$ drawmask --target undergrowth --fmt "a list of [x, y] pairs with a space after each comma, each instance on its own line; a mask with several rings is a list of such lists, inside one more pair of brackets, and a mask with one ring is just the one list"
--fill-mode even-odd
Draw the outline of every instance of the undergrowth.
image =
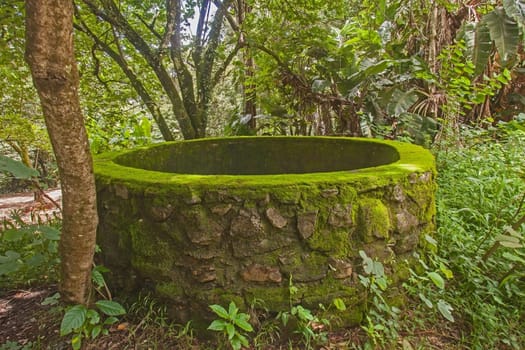
[[502, 130], [490, 131], [465, 130], [461, 143], [444, 147], [436, 154], [438, 173], [437, 207], [438, 211], [436, 239], [439, 250], [431, 261], [435, 266], [445, 260], [454, 276], [440, 296], [450, 303], [456, 311], [458, 326], [462, 329], [464, 345], [470, 349], [525, 349], [525, 254], [524, 223], [525, 177], [525, 132]]

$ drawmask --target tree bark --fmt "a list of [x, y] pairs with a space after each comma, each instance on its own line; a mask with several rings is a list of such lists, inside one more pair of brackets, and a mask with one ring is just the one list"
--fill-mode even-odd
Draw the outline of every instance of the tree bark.
[[91, 286], [91, 271], [96, 239], [96, 229], [98, 221], [96, 209], [96, 194], [91, 155], [78, 97], [79, 77], [75, 59], [73, 43], [73, 2], [69, 0], [26, 0], [26, 59], [30, 67], [34, 83], [39, 95], [47, 128], [56, 158], [61, 182], [63, 199], [63, 220], [60, 244], [61, 268], [60, 290], [65, 301], [73, 303], [87, 303]]

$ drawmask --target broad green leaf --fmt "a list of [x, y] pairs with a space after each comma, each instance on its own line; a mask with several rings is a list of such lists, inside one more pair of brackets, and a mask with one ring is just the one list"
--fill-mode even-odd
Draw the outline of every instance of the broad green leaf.
[[62, 336], [67, 335], [76, 330], [81, 328], [84, 323], [86, 319], [87, 310], [84, 305], [76, 305], [67, 310], [62, 320], [60, 328], [60, 335]]
[[372, 259], [367, 256], [365, 252], [361, 250], [359, 253], [363, 260], [363, 266], [364, 272], [368, 275], [369, 275], [373, 272], [374, 268], [374, 263]]
[[418, 93], [414, 90], [404, 91], [397, 89], [395, 89], [392, 94], [392, 96], [387, 106], [387, 113], [391, 116], [397, 117], [403, 113], [407, 112], [409, 109], [411, 107], [418, 101], [419, 97]]
[[507, 15], [523, 25], [525, 25], [525, 1], [523, 0], [503, 0], [503, 8], [504, 8]]
[[382, 263], [378, 261], [374, 261], [373, 264], [373, 272], [376, 277], [384, 277], [385, 273], [384, 272], [384, 267]]
[[474, 75], [478, 75], [482, 74], [486, 67], [488, 63], [492, 50], [492, 42], [489, 28], [483, 21], [476, 26], [475, 33], [475, 38], [474, 45], [472, 48], [472, 52], [471, 59], [475, 67]]
[[233, 339], [234, 336], [236, 332], [235, 333], [235, 328], [233, 324], [229, 323], [227, 323], [226, 326], [226, 333], [228, 337], [229, 340]]
[[391, 66], [392, 62], [388, 60], [378, 61], [380, 62], [365, 61], [362, 63], [359, 71], [349, 76], [345, 84], [347, 87], [351, 87], [347, 90], [351, 90], [352, 88], [357, 86], [363, 82], [369, 77], [383, 72]]
[[376, 283], [380, 288], [383, 292], [384, 291], [387, 289], [388, 285], [387, 279], [383, 276], [376, 278]]
[[436, 272], [431, 272], [427, 273], [428, 276], [437, 287], [441, 289], [444, 289], [445, 285], [445, 283], [442, 277]]
[[45, 260], [45, 258], [43, 254], [39, 253], [36, 253], [24, 262], [30, 266], [38, 266], [42, 264]]
[[94, 339], [100, 334], [102, 330], [102, 326], [101, 325], [97, 325], [92, 329], [91, 334], [91, 338]]
[[95, 304], [99, 309], [100, 311], [106, 315], [111, 316], [115, 316], [122, 315], [126, 313], [125, 309], [119, 303], [109, 300], [100, 300], [95, 303]]
[[229, 315], [229, 319], [235, 319], [239, 309], [238, 308], [232, 300], [229, 305], [228, 313]]
[[21, 262], [17, 261], [11, 261], [7, 262], [0, 262], [0, 276], [3, 275], [7, 275], [15, 272], [19, 270], [23, 265]]
[[314, 318], [314, 316], [312, 315], [310, 310], [304, 308], [300, 305], [298, 305], [297, 308], [298, 313], [298, 317], [302, 320], [312, 321]]
[[229, 319], [229, 315], [227, 311], [222, 306], [215, 304], [209, 306], [215, 314], [224, 319]]
[[210, 330], [217, 331], [221, 331], [225, 330], [226, 326], [228, 323], [222, 320], [214, 320], [208, 327], [207, 329]]
[[94, 269], [92, 272], [92, 280], [98, 288], [104, 286], [105, 282], [104, 278], [101, 272], [97, 270]]
[[286, 327], [288, 323], [290, 315], [286, 312], [284, 312], [280, 314], [281, 318], [281, 320], [284, 326]]
[[506, 14], [503, 8], [496, 8], [491, 12], [484, 16], [482, 20], [486, 24], [489, 29], [491, 37], [495, 44], [504, 66], [511, 60], [513, 59], [516, 54], [518, 46], [521, 40], [518, 24]]
[[452, 279], [453, 277], [453, 273], [447, 266], [442, 263], [440, 263], [440, 270], [447, 279]]
[[105, 325], [111, 325], [116, 323], [117, 321], [118, 323], [118, 318], [117, 318], [113, 316], [109, 317], [102, 323]]
[[249, 332], [253, 331], [253, 329], [250, 323], [248, 323], [248, 318], [238, 318], [234, 321], [237, 326], [245, 331]]
[[29, 179], [38, 176], [39, 172], [36, 170], [28, 167], [21, 162], [12, 159], [3, 155], [0, 155], [0, 172], [8, 173], [15, 177], [19, 179]]
[[454, 322], [454, 318], [451, 312], [453, 309], [450, 304], [442, 300], [439, 300], [437, 304], [437, 307], [440, 312], [443, 316], [444, 317], [451, 322]]
[[18, 252], [10, 250], [9, 250], [4, 253], [5, 254], [4, 256], [0, 255], [0, 263], [2, 263], [14, 261], [20, 258], [21, 256]]
[[25, 235], [23, 230], [15, 229], [10, 229], [1, 233], [1, 237], [4, 241], [13, 242], [18, 241], [24, 238]]
[[41, 305], [55, 305], [59, 303], [60, 293], [57, 292], [51, 296], [45, 298]]
[[249, 345], [249, 343], [246, 337], [241, 334], [237, 334], [237, 337], [240, 341], [243, 346], [248, 347]]
[[346, 310], [346, 306], [344, 302], [341, 298], [335, 298], [333, 301], [333, 303], [337, 310], [341, 311], [345, 311]]
[[241, 340], [240, 338], [239, 340], [240, 335], [237, 336], [230, 340], [230, 345], [231, 345], [233, 350], [240, 350], [242, 345]]

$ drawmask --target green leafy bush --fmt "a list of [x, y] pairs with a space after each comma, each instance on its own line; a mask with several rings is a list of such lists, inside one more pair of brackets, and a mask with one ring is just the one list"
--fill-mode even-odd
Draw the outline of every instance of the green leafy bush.
[[465, 331], [469, 348], [478, 349], [509, 347], [515, 349], [525, 348], [525, 335], [523, 329], [525, 302], [525, 277], [524, 220], [525, 184], [524, 180], [525, 158], [522, 153], [525, 148], [525, 133], [511, 130], [499, 131], [484, 131], [465, 129], [460, 147], [447, 147], [437, 153], [438, 167], [438, 229], [436, 239], [439, 259], [434, 258], [432, 264], [439, 268], [440, 262], [447, 261], [454, 278], [440, 295], [457, 310], [458, 316], [467, 327]]

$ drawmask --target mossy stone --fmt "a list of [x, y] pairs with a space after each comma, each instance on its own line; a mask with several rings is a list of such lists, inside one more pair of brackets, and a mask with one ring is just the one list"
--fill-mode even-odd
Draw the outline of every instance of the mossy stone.
[[353, 267], [360, 263], [358, 252], [361, 248], [382, 260], [393, 273], [397, 284], [407, 277], [407, 266], [395, 267], [398, 258], [407, 256], [420, 246], [421, 237], [434, 231], [435, 209], [435, 169], [433, 156], [421, 147], [403, 143], [367, 139], [332, 137], [237, 137], [171, 142], [97, 156], [94, 161], [99, 215], [98, 241], [101, 247], [103, 263], [111, 269], [118, 288], [153, 290], [167, 305], [173, 316], [184, 322], [191, 318], [203, 324], [211, 317], [208, 305], [215, 302], [225, 306], [232, 300], [239, 306], [246, 307], [261, 300], [271, 312], [290, 310], [289, 278], [300, 291], [290, 300], [316, 310], [320, 302], [326, 306], [341, 297], [349, 307], [341, 318], [346, 325], [360, 320], [364, 301]]

